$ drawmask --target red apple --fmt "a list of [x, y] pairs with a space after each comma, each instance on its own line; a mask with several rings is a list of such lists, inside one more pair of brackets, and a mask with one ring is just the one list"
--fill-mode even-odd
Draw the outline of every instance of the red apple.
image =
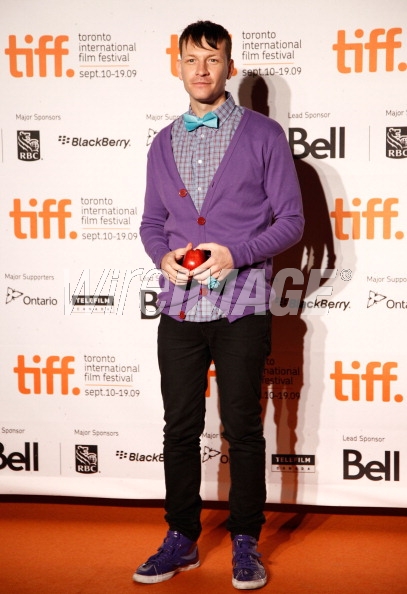
[[198, 249], [192, 249], [187, 251], [183, 259], [182, 265], [189, 270], [193, 270], [194, 269], [206, 261], [206, 255], [204, 250]]

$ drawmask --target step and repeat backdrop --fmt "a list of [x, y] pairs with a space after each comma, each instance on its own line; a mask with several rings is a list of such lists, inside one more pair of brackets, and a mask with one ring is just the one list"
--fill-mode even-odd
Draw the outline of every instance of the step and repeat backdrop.
[[[146, 156], [156, 133], [188, 109], [188, 98], [176, 73], [178, 37], [186, 25], [202, 18], [221, 23], [232, 33], [235, 72], [227, 87], [238, 103], [274, 118], [283, 126], [292, 149], [303, 194], [306, 226], [302, 242], [275, 260], [276, 299], [273, 305], [273, 348], [265, 368], [263, 397], [267, 455], [268, 502], [318, 505], [404, 507], [407, 495], [407, 343], [407, 174], [407, 12], [404, 0], [370, 1], [366, 10], [354, 2], [252, 0], [250, 4], [228, 0], [206, 9], [197, 9], [185, 0], [70, 0], [0, 0], [0, 176], [0, 493], [144, 499], [163, 499], [162, 408], [156, 353], [158, 271], [145, 254], [138, 234], [144, 199]], [[206, 427], [202, 437], [203, 498], [207, 500], [227, 500], [229, 459], [219, 420], [216, 370], [212, 365], [209, 372]]]

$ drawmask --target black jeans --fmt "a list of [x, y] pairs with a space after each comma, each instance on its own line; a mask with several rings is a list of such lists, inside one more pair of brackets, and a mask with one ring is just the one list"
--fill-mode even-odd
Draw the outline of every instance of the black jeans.
[[248, 315], [230, 324], [226, 318], [211, 322], [179, 322], [166, 315], [161, 315], [158, 332], [158, 358], [161, 375], [161, 384], [164, 408], [164, 464], [166, 488], [165, 517], [171, 530], [177, 530], [192, 540], [197, 540], [201, 532], [200, 514], [202, 506], [200, 494], [201, 476], [201, 461], [200, 438], [205, 426], [205, 393], [207, 385], [207, 373], [212, 360], [215, 364], [220, 402], [220, 413], [224, 438], [229, 442], [230, 474], [229, 515], [227, 527], [233, 537], [237, 534], [246, 534], [259, 538], [261, 527], [265, 520], [263, 511], [266, 498], [265, 471], [265, 442], [261, 417], [261, 378], [266, 356], [270, 351], [271, 315], [268, 311], [265, 315]]

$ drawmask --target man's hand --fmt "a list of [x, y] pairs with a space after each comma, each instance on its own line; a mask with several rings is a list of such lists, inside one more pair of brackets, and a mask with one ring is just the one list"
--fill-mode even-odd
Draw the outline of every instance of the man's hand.
[[191, 277], [190, 278], [191, 271], [181, 266], [178, 261], [182, 258], [189, 249], [192, 249], [192, 243], [188, 243], [186, 247], [174, 250], [166, 254], [161, 261], [161, 269], [164, 274], [170, 281], [176, 285], [185, 285]]
[[191, 271], [191, 276], [199, 282], [200, 282], [206, 285], [210, 276], [219, 281], [223, 280], [234, 268], [233, 259], [229, 249], [225, 246], [220, 245], [212, 242], [210, 243], [201, 243], [194, 249], [200, 249], [210, 251], [211, 255], [202, 265]]

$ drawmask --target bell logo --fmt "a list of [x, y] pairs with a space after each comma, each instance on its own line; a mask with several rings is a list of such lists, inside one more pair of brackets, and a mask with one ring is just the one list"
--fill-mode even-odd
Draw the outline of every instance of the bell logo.
[[[345, 127], [339, 127], [338, 135], [336, 127], [330, 127], [330, 139], [318, 138], [311, 143], [307, 142], [307, 131], [302, 128], [289, 128], [288, 133], [288, 139], [291, 150], [295, 159], [302, 159], [310, 155], [315, 159], [336, 158], [345, 158]], [[300, 147], [301, 153], [295, 152], [297, 146]]]
[[[10, 74], [14, 77], [18, 78], [25, 77], [33, 77], [38, 74], [39, 77], [45, 77], [50, 76], [61, 77], [64, 75], [63, 70], [63, 57], [69, 54], [69, 50], [63, 47], [64, 42], [69, 41], [69, 37], [65, 35], [61, 35], [54, 37], [50, 35], [44, 35], [39, 38], [37, 47], [30, 47], [34, 40], [33, 35], [25, 35], [24, 42], [28, 45], [22, 47], [17, 44], [17, 39], [16, 35], [9, 35], [9, 44], [4, 53], [9, 56], [9, 64]], [[71, 69], [65, 70], [65, 76], [69, 77], [73, 77], [76, 73]]]
[[364, 477], [371, 481], [383, 481], [392, 481], [392, 466], [393, 468], [393, 481], [399, 482], [400, 478], [400, 451], [393, 451], [393, 465], [390, 451], [385, 451], [385, 458], [384, 463], [377, 461], [368, 462], [366, 465], [362, 464], [362, 454], [356, 450], [344, 450], [343, 465], [343, 480], [358, 480]]
[[[19, 239], [38, 239], [38, 219], [42, 219], [42, 238], [47, 239], [51, 239], [51, 220], [56, 219], [58, 235], [58, 239], [65, 239], [66, 235], [66, 219], [72, 217], [71, 213], [65, 210], [67, 206], [71, 204], [71, 200], [65, 199], [60, 200], [50, 199], [43, 200], [42, 209], [38, 212], [35, 210], [22, 210], [21, 200], [17, 198], [13, 201], [14, 208], [9, 214], [14, 220], [14, 235]], [[38, 203], [35, 198], [29, 200], [29, 205], [34, 209]], [[78, 233], [73, 231], [68, 234], [71, 239], [76, 239]], [[28, 224], [23, 228], [23, 219], [28, 219]]]
[[[17, 360], [17, 365], [13, 370], [17, 377], [18, 391], [22, 394], [26, 395], [33, 394], [40, 394], [45, 390], [45, 394], [52, 395], [55, 393], [55, 376], [60, 376], [60, 391], [63, 396], [69, 394], [69, 376], [74, 375], [75, 371], [70, 365], [76, 359], [72, 356], [66, 356], [61, 358], [57, 356], [50, 356], [46, 358], [45, 366], [41, 367], [41, 356], [35, 355], [32, 359], [34, 365], [28, 365], [26, 364], [24, 355], [18, 355]], [[70, 392], [76, 396], [80, 394], [80, 388], [74, 387]], [[43, 386], [42, 377], [45, 376], [45, 387]]]
[[39, 450], [37, 442], [32, 443], [30, 449], [30, 443], [25, 441], [24, 448], [24, 453], [20, 452], [12, 452], [6, 456], [4, 453], [4, 445], [0, 442], [0, 470], [7, 468], [17, 472], [23, 470], [28, 471], [39, 471]]
[[[395, 70], [395, 50], [402, 47], [401, 41], [396, 41], [396, 37], [402, 33], [402, 28], [392, 28], [387, 31], [383, 28], [372, 29], [369, 35], [369, 40], [365, 42], [346, 41], [346, 30], [338, 30], [337, 42], [332, 46], [333, 50], [337, 52], [337, 68], [339, 72], [347, 74], [352, 72], [359, 73], [363, 72], [365, 68], [365, 63], [364, 58], [367, 53], [368, 59], [368, 72], [378, 72], [378, 53], [384, 53], [384, 63], [386, 72], [391, 72]], [[358, 29], [353, 33], [357, 39], [362, 39], [366, 33], [362, 29]], [[398, 70], [402, 72], [407, 70], [407, 62], [399, 62], [397, 66]]]
[[[361, 211], [357, 209], [350, 210], [345, 210], [344, 205], [344, 200], [338, 197], [335, 201], [335, 210], [330, 212], [330, 216], [335, 220], [334, 232], [337, 239], [341, 240], [356, 239], [361, 239], [362, 235], [362, 227], [364, 239], [377, 239], [376, 219], [381, 221], [381, 232], [380, 237], [387, 240], [392, 238], [392, 219], [396, 218], [400, 215], [397, 210], [392, 210], [392, 207], [398, 204], [399, 200], [396, 198], [389, 198], [385, 199], [377, 198], [372, 198], [367, 201], [366, 208]], [[352, 205], [356, 207], [361, 206], [362, 202], [360, 198], [353, 198]], [[404, 232], [400, 231], [396, 231], [393, 236], [400, 241], [404, 236]], [[348, 228], [345, 229], [345, 218], [349, 223]]]
[[[392, 382], [396, 381], [399, 377], [391, 371], [399, 366], [396, 362], [390, 362], [382, 363], [375, 361], [367, 363], [365, 373], [347, 372], [344, 371], [342, 361], [335, 361], [334, 372], [330, 374], [330, 378], [334, 381], [334, 391], [336, 399], [342, 402], [354, 401], [360, 401], [371, 402], [379, 400], [383, 402], [393, 402], [401, 403], [404, 399], [403, 395], [399, 394], [392, 395], [390, 390]], [[353, 370], [359, 370], [361, 366], [360, 361], [353, 361], [351, 365]]]

